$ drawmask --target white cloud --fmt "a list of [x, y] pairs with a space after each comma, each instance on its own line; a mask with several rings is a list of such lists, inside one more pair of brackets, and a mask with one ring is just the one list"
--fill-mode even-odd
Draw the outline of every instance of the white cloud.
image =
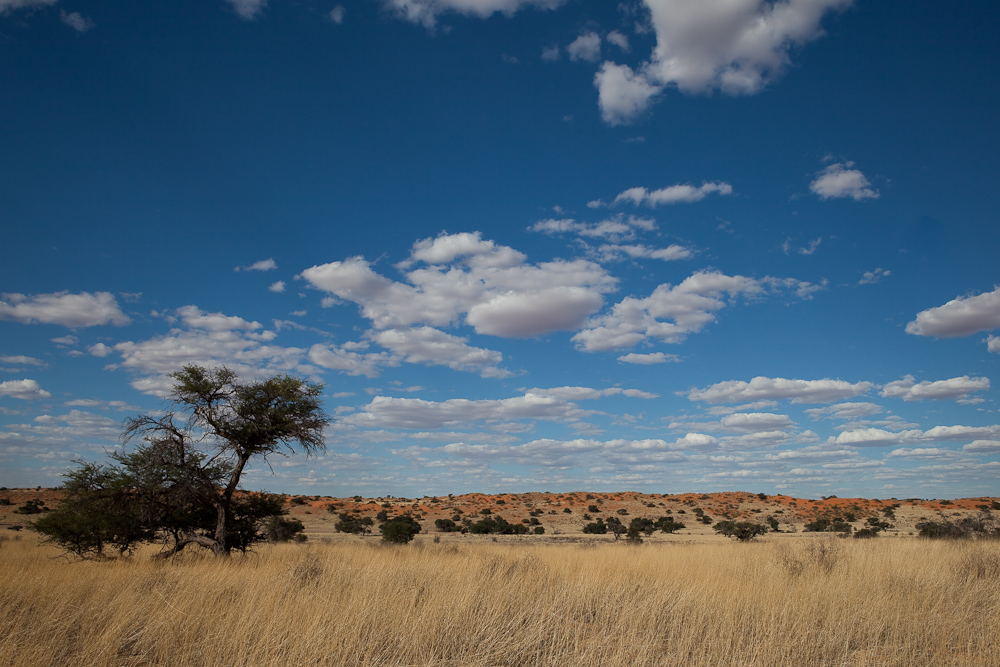
[[679, 357], [675, 355], [669, 355], [662, 352], [655, 352], [646, 354], [632, 353], [618, 357], [618, 360], [624, 363], [648, 365], [679, 361]]
[[84, 33], [95, 27], [94, 22], [90, 19], [81, 15], [79, 12], [70, 12], [60, 11], [60, 20], [65, 24], [71, 27], [80, 33]]
[[536, 7], [540, 9], [554, 9], [563, 4], [565, 0], [383, 0], [384, 7], [398, 17], [411, 22], [420, 24], [429, 29], [433, 29], [437, 23], [438, 16], [445, 13], [453, 13], [480, 18], [486, 18], [497, 12], [509, 17], [524, 7]]
[[277, 293], [283, 293], [286, 288], [286, 283], [283, 281], [276, 281], [268, 287], [269, 291]]
[[33, 357], [22, 355], [11, 355], [9, 356], [0, 356], [0, 363], [23, 365], [29, 365], [43, 367], [48, 366], [47, 362], [41, 360]]
[[997, 353], [1000, 354], [1000, 337], [990, 335], [987, 339], [987, 348], [989, 352]]
[[568, 218], [539, 220], [527, 230], [551, 235], [571, 233], [590, 238], [601, 238], [616, 242], [634, 239], [638, 231], [651, 231], [657, 228], [656, 222], [649, 218], [638, 217], [633, 215], [626, 216], [618, 214], [597, 223], [584, 223]]
[[389, 350], [398, 358], [408, 363], [445, 366], [454, 370], [477, 372], [484, 377], [508, 377], [510, 372], [498, 367], [502, 362], [502, 354], [496, 351], [470, 346], [467, 339], [451, 335], [430, 326], [390, 329], [370, 333], [371, 340]]
[[850, 383], [845, 381], [828, 379], [816, 380], [805, 380], [762, 377], [758, 376], [747, 382], [734, 380], [721, 382], [702, 389], [688, 391], [687, 397], [693, 401], [703, 401], [711, 403], [753, 401], [763, 399], [780, 400], [789, 399], [794, 403], [825, 403], [861, 395], [870, 390], [874, 385], [869, 382]]
[[24, 379], [20, 380], [16, 380], [0, 382], [0, 398], [5, 396], [24, 400], [31, 400], [51, 397], [51, 394], [41, 388], [38, 382], [32, 379]]
[[344, 418], [345, 423], [359, 427], [433, 429], [477, 422], [504, 422], [525, 419], [576, 421], [592, 413], [577, 407], [574, 403], [558, 398], [527, 393], [521, 396], [504, 399], [487, 400], [453, 399], [437, 402], [420, 399], [377, 396], [357, 413]]
[[267, 4], [267, 0], [227, 0], [237, 14], [237, 15], [246, 20], [253, 20], [262, 13]]
[[308, 355], [310, 361], [318, 366], [328, 369], [342, 371], [352, 376], [363, 375], [367, 377], [376, 377], [379, 373], [380, 366], [397, 364], [388, 353], [361, 353], [343, 346], [335, 348], [316, 344], [310, 348]]
[[607, 34], [606, 39], [608, 42], [615, 45], [623, 51], [627, 53], [630, 52], [630, 47], [628, 37], [616, 29]]
[[809, 190], [824, 200], [832, 198], [851, 198], [858, 202], [867, 199], [877, 199], [879, 195], [878, 191], [871, 189], [868, 179], [858, 169], [851, 169], [853, 162], [835, 163], [827, 166], [809, 186]]
[[879, 282], [883, 277], [887, 277], [891, 275], [891, 271], [877, 268], [872, 271], [868, 271], [864, 272], [863, 276], [858, 283], [859, 285], [872, 284]]
[[342, 24], [346, 13], [346, 8], [342, 5], [336, 5], [328, 14], [328, 18], [333, 22], [337, 24]]
[[[952, 300], [941, 306], [928, 309], [918, 313], [915, 319], [907, 324], [905, 332], [916, 335], [940, 337], [959, 337], [1000, 328], [1000, 286], [992, 291], [973, 296], [961, 297]], [[997, 351], [992, 346], [989, 351]]]
[[[376, 273], [368, 262], [359, 257], [312, 267], [300, 274], [313, 286], [360, 306], [362, 315], [371, 321], [376, 330], [404, 332], [413, 325], [439, 327], [456, 326], [463, 321], [474, 327], [477, 333], [516, 338], [531, 337], [555, 331], [576, 329], [603, 304], [602, 294], [615, 288], [616, 282], [599, 264], [584, 260], [556, 260], [535, 265], [528, 264], [524, 255], [508, 247], [482, 240], [480, 234], [463, 233], [422, 240], [415, 243], [409, 259], [397, 267], [410, 270], [405, 275], [409, 283], [395, 282]], [[398, 334], [373, 334], [373, 340], [393, 340]]]
[[114, 351], [113, 347], [108, 346], [103, 343], [97, 343], [87, 348], [87, 350], [92, 356], [101, 357], [106, 357]]
[[0, 300], [0, 320], [11, 320], [24, 324], [57, 324], [73, 328], [112, 324], [119, 326], [127, 325], [132, 321], [121, 311], [113, 295], [106, 292], [72, 294], [64, 291], [50, 294], [28, 295], [13, 293], [3, 294]]
[[1000, 440], [976, 440], [963, 446], [963, 451], [971, 453], [991, 453], [1000, 452]]
[[543, 48], [541, 56], [541, 59], [545, 61], [557, 61], [560, 57], [561, 51], [559, 45], [552, 45], [552, 46]]
[[759, 0], [645, 0], [657, 38], [652, 57], [635, 72], [626, 66], [605, 62], [594, 81], [599, 90], [599, 102], [605, 121], [614, 124], [629, 122], [648, 107], [650, 99], [668, 87], [675, 87], [684, 93], [697, 94], [719, 90], [729, 95], [755, 94], [784, 72], [790, 61], [788, 51], [821, 35], [820, 21], [828, 11], [842, 9], [851, 5], [852, 0], [779, 0], [773, 3]]
[[928, 442], [993, 439], [1000, 435], [1000, 426], [994, 425], [982, 427], [957, 426], [938, 426], [925, 431], [915, 429], [893, 432], [882, 429], [874, 428], [855, 429], [842, 432], [835, 438], [830, 438], [828, 443], [866, 447], [873, 447]]
[[234, 271], [240, 272], [241, 271], [268, 271], [278, 269], [277, 265], [273, 258], [270, 258], [258, 261], [248, 266], [239, 266], [234, 268]]
[[52, 342], [59, 346], [73, 346], [77, 344], [79, 340], [76, 336], [70, 335], [65, 336], [57, 337], [51, 339]]
[[633, 244], [629, 245], [601, 245], [597, 251], [603, 261], [607, 261], [621, 259], [627, 256], [634, 259], [645, 258], [658, 259], [664, 261], [674, 261], [688, 259], [695, 253], [690, 249], [676, 244], [672, 244], [666, 248], [654, 248], [644, 245]]
[[0, 15], [3, 15], [11, 11], [19, 9], [28, 9], [49, 6], [56, 4], [57, 0], [0, 0]]
[[189, 364], [195, 364], [213, 368], [225, 365], [244, 377], [258, 377], [288, 372], [309, 376], [314, 375], [317, 369], [302, 363], [306, 353], [305, 349], [268, 344], [278, 336], [275, 332], [263, 330], [260, 324], [220, 313], [207, 313], [194, 306], [185, 306], [176, 311], [178, 318], [187, 328], [173, 328], [165, 335], [138, 342], [126, 341], [114, 345], [114, 350], [121, 355], [121, 361], [111, 368], [124, 367], [140, 375], [131, 385], [141, 391], [155, 395], [166, 395], [173, 385], [168, 375]]
[[824, 408], [819, 408], [807, 409], [804, 412], [814, 419], [824, 418], [842, 420], [846, 420], [858, 419], [883, 412], [881, 406], [874, 403], [866, 402], [849, 402], [832, 405]]
[[646, 112], [654, 100], [662, 91], [661, 87], [653, 84], [641, 73], [633, 71], [628, 65], [620, 65], [605, 61], [594, 76], [594, 84], [598, 91], [598, 102], [603, 120], [613, 126], [627, 124]]
[[569, 401], [586, 400], [594, 400], [602, 397], [622, 395], [634, 398], [651, 399], [658, 398], [658, 394], [635, 389], [624, 389], [617, 387], [613, 387], [601, 390], [587, 387], [571, 386], [552, 388], [531, 388], [525, 393], [537, 396], [558, 398]]
[[734, 413], [724, 416], [720, 421], [721, 425], [728, 430], [755, 432], [783, 430], [791, 428], [794, 424], [788, 415], [783, 415], [767, 413]]
[[600, 60], [601, 54], [601, 38], [596, 32], [590, 31], [580, 35], [571, 43], [566, 48], [567, 53], [570, 60], [575, 61], [583, 60], [595, 63]]
[[901, 398], [905, 401], [926, 400], [957, 400], [967, 398], [970, 393], [990, 389], [990, 382], [988, 378], [963, 376], [939, 381], [923, 381], [917, 384], [913, 375], [906, 375], [903, 379], [885, 384], [881, 392], [880, 396]]
[[[759, 281], [741, 276], [730, 276], [717, 272], [697, 272], [675, 286], [664, 284], [657, 287], [650, 296], [641, 299], [629, 297], [614, 305], [611, 312], [591, 319], [584, 330], [572, 338], [580, 350], [591, 351], [611, 350], [634, 345], [654, 338], [666, 343], [681, 343], [689, 334], [698, 332], [716, 319], [715, 312], [723, 308], [739, 296], [759, 296], [769, 287], [780, 289], [785, 287], [784, 281], [766, 279]], [[803, 286], [796, 284], [798, 290]]]
[[[795, 249], [796, 253], [806, 256], [810, 256], [815, 253], [822, 241], [822, 238], [818, 238], [809, 242], [806, 246]], [[793, 249], [790, 237], [788, 238], [782, 243], [782, 248], [785, 254], [790, 254]]]
[[663, 204], [688, 203], [700, 201], [710, 194], [717, 193], [723, 195], [728, 195], [732, 193], [732, 187], [728, 183], [720, 182], [706, 182], [697, 187], [686, 184], [679, 184], [652, 191], [648, 191], [645, 187], [634, 187], [624, 191], [617, 195], [613, 203], [617, 204], [627, 202], [637, 205], [644, 204], [651, 207]]

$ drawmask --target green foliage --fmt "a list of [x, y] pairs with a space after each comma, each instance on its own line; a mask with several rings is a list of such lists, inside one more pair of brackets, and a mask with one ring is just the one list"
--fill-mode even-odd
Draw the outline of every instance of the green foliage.
[[66, 473], [66, 481], [63, 486], [66, 495], [58, 508], [30, 524], [31, 528], [62, 548], [82, 558], [104, 557], [107, 545], [116, 548], [122, 556], [142, 541], [152, 539], [156, 528], [147, 524], [143, 506], [138, 502], [129, 478], [115, 467], [81, 462], [79, 468]]
[[714, 525], [714, 530], [720, 534], [729, 537], [734, 537], [739, 541], [746, 542], [754, 539], [758, 536], [768, 533], [768, 527], [764, 525], [750, 522], [722, 521]]
[[39, 514], [50, 510], [45, 506], [44, 502], [38, 499], [29, 499], [14, 512], [25, 515], [30, 515]]
[[648, 538], [657, 528], [656, 523], [651, 519], [640, 517], [636, 517], [631, 520], [628, 530], [630, 535], [634, 528], [636, 534], [642, 531]]
[[656, 521], [656, 527], [663, 532], [667, 534], [671, 534], [681, 529], [685, 528], [685, 524], [681, 522], [675, 521], [673, 517], [667, 516], [663, 516]]
[[294, 519], [287, 519], [281, 516], [272, 515], [267, 518], [264, 523], [264, 532], [269, 542], [274, 543], [293, 541], [305, 541], [304, 526], [301, 521]]
[[617, 541], [626, 531], [627, 527], [616, 517], [609, 517], [606, 523], [608, 532], [611, 532]]
[[379, 527], [383, 540], [387, 542], [398, 544], [405, 544], [411, 541], [421, 530], [421, 526], [411, 515], [401, 515], [391, 519]]
[[456, 532], [460, 530], [460, 526], [454, 522], [456, 521], [449, 519], [437, 519], [435, 522], [435, 527], [442, 532]]
[[469, 527], [469, 531], [475, 534], [528, 534], [529, 528], [522, 524], [511, 524], [499, 516], [485, 518], [473, 523]]
[[601, 512], [600, 508], [596, 505], [594, 504], [590, 504], [592, 505], [588, 505], [588, 512], [595, 513], [599, 513]]
[[944, 519], [934, 522], [928, 521], [917, 523], [915, 527], [919, 532], [919, 536], [932, 539], [1000, 538], [1000, 525], [990, 512], [984, 511], [977, 515], [963, 517], [955, 521]]
[[607, 526], [600, 517], [596, 522], [586, 524], [583, 529], [583, 533], [588, 534], [606, 534], [608, 530]]
[[539, 525], [540, 526], [535, 526], [533, 529], [533, 533], [536, 535], [541, 535], [545, 533], [545, 529], [544, 527]]
[[339, 514], [339, 520], [334, 526], [336, 531], [345, 533], [365, 535], [371, 532], [374, 522], [371, 517], [364, 517], [348, 512]]

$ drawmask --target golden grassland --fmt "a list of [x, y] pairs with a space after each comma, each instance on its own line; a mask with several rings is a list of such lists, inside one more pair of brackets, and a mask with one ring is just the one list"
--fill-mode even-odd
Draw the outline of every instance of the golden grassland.
[[565, 544], [495, 541], [435, 543], [428, 538], [406, 546], [388, 546], [373, 538], [262, 547], [253, 554], [218, 560], [195, 552], [170, 560], [155, 559], [153, 546], [126, 560], [77, 562], [65, 557], [28, 534], [0, 542], [0, 665], [104, 666], [465, 665], [591, 665], [1000, 666], [1000, 543], [932, 541], [907, 537], [848, 540], [824, 537], [738, 543], [721, 540], [694, 544], [597, 542]]

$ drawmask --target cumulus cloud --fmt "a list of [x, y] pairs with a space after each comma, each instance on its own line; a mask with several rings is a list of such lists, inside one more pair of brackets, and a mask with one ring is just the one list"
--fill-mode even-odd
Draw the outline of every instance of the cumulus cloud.
[[879, 282], [883, 277], [887, 277], [891, 275], [891, 271], [880, 268], [877, 268], [872, 271], [865, 271], [858, 283], [859, 285], [872, 284]]
[[87, 350], [92, 356], [101, 357], [106, 357], [114, 351], [114, 348], [102, 343], [97, 343], [87, 348]]
[[245, 20], [253, 20], [262, 13], [267, 4], [267, 0], [227, 0], [237, 14], [239, 16]]
[[44, 367], [48, 365], [47, 362], [41, 360], [33, 357], [22, 355], [8, 355], [4, 356], [0, 356], [0, 363], [23, 365], [29, 365], [33, 366]]
[[627, 65], [621, 65], [605, 61], [594, 76], [594, 84], [598, 91], [598, 102], [603, 121], [613, 126], [627, 124], [646, 113], [655, 99], [662, 91], [662, 87], [649, 81], [643, 73], [634, 71]]
[[435, 28], [440, 14], [453, 13], [479, 18], [486, 18], [495, 13], [511, 16], [522, 8], [531, 7], [542, 9], [554, 9], [563, 4], [566, 0], [383, 0], [383, 6], [390, 12], [400, 18], [415, 23], [420, 24], [429, 29]]
[[342, 24], [346, 13], [346, 8], [342, 5], [337, 5], [327, 15], [330, 20], [336, 24]]
[[234, 271], [240, 272], [241, 271], [268, 271], [278, 269], [277, 265], [273, 258], [270, 258], [258, 261], [248, 266], [238, 266], [234, 268]]
[[113, 295], [106, 292], [72, 294], [64, 291], [50, 294], [28, 295], [13, 293], [3, 294], [0, 300], [0, 320], [10, 320], [25, 324], [56, 324], [74, 328], [86, 327], [110, 324], [121, 326], [129, 324], [131, 320], [121, 311]]
[[90, 19], [81, 15], [79, 12], [70, 12], [60, 11], [60, 20], [64, 23], [80, 33], [84, 33], [95, 27], [94, 22]]
[[635, 389], [625, 389], [617, 387], [602, 389], [574, 386], [566, 386], [554, 388], [531, 388], [525, 393], [537, 396], [558, 398], [569, 401], [586, 400], [593, 400], [608, 396], [622, 395], [634, 398], [650, 399], [657, 398], [657, 394]]
[[665, 343], [681, 343], [688, 335], [698, 332], [716, 319], [715, 313], [734, 301], [738, 296], [753, 297], [765, 294], [768, 290], [794, 289], [801, 297], [809, 293], [808, 284], [769, 278], [757, 280], [741, 276], [730, 276], [714, 271], [696, 272], [677, 285], [661, 284], [646, 298], [628, 297], [613, 306], [611, 312], [592, 318], [583, 330], [572, 338], [578, 348], [585, 351], [601, 351], [633, 346], [652, 338]]
[[860, 170], [852, 169], [854, 162], [836, 163], [827, 166], [809, 186], [809, 190], [824, 200], [834, 198], [849, 198], [859, 201], [867, 199], [877, 199], [879, 195], [878, 191], [871, 189], [869, 181]]
[[283, 293], [286, 288], [286, 283], [283, 281], [276, 281], [268, 287], [269, 291], [277, 293]]
[[648, 365], [679, 361], [679, 357], [675, 355], [669, 355], [662, 352], [657, 352], [653, 353], [642, 354], [638, 353], [631, 353], [618, 357], [618, 360], [625, 363], [644, 365]]
[[732, 413], [721, 418], [720, 424], [728, 430], [751, 432], [780, 431], [791, 428], [794, 424], [788, 415], [784, 415], [768, 413]]
[[1000, 337], [990, 335], [987, 339], [987, 348], [989, 352], [996, 353], [1000, 354]]
[[695, 253], [689, 248], [675, 244], [672, 244], [665, 248], [654, 248], [639, 244], [618, 245], [612, 244], [608, 244], [598, 247], [597, 253], [603, 261], [610, 261], [628, 258], [638, 259], [647, 258], [665, 261], [675, 261], [691, 258]]
[[905, 401], [928, 400], [958, 400], [967, 398], [973, 392], [990, 389], [990, 383], [989, 378], [964, 376], [938, 381], [924, 381], [917, 383], [912, 375], [907, 375], [901, 380], [891, 382], [883, 386], [880, 396], [901, 398]]
[[816, 380], [805, 380], [778, 378], [770, 378], [758, 376], [748, 382], [732, 380], [718, 383], [702, 389], [693, 389], [687, 393], [688, 400], [715, 403], [790, 399], [792, 403], [826, 403], [864, 394], [874, 386], [871, 382], [850, 383], [845, 381], [828, 379]]
[[841, 420], [854, 420], [881, 413], [883, 409], [878, 404], [867, 402], [849, 402], [832, 405], [824, 408], [818, 408], [808, 409], [803, 411], [813, 419], [818, 419], [823, 418]]
[[874, 447], [929, 442], [994, 439], [1000, 434], [1000, 426], [996, 425], [982, 427], [956, 426], [938, 426], [925, 431], [913, 429], [894, 432], [876, 428], [855, 429], [842, 432], [835, 438], [830, 438], [828, 442], [837, 444], [864, 447]]
[[784, 71], [790, 62], [788, 51], [821, 35], [820, 22], [827, 12], [850, 7], [852, 0], [779, 0], [775, 2], [760, 0], [645, 0], [658, 41], [651, 57], [636, 70], [605, 61], [595, 80], [604, 121], [614, 124], [628, 123], [647, 109], [651, 99], [668, 87], [674, 87], [686, 94], [704, 94], [717, 90], [730, 95], [756, 94]]
[[576, 421], [592, 413], [562, 398], [529, 393], [508, 399], [485, 400], [453, 399], [437, 402], [420, 399], [377, 396], [357, 413], [344, 418], [345, 423], [359, 427], [434, 429], [478, 422], [505, 422], [526, 419], [565, 421]]
[[122, 359], [111, 368], [123, 367], [132, 371], [140, 376], [131, 383], [136, 389], [154, 395], [166, 395], [174, 385], [168, 375], [188, 364], [195, 364], [213, 368], [225, 365], [244, 377], [259, 377], [289, 372], [307, 376], [315, 374], [316, 369], [303, 363], [306, 351], [300, 348], [276, 346], [270, 343], [278, 336], [276, 332], [263, 329], [260, 323], [218, 313], [207, 313], [192, 305], [177, 309], [175, 318], [184, 326], [172, 328], [167, 334], [142, 341], [125, 341], [112, 346]]
[[508, 374], [496, 367], [502, 358], [498, 352], [467, 346], [467, 339], [455, 337], [439, 329], [464, 324], [474, 327], [476, 333], [511, 338], [525, 338], [563, 330], [576, 330], [603, 305], [603, 294], [614, 289], [617, 282], [599, 264], [584, 260], [566, 260], [529, 264], [524, 254], [481, 238], [480, 233], [462, 233], [421, 240], [414, 244], [409, 258], [396, 266], [405, 272], [406, 282], [396, 282], [377, 273], [367, 261], [359, 257], [312, 267], [300, 274], [309, 284], [346, 302], [359, 304], [363, 316], [371, 321], [374, 329], [367, 335], [370, 340], [396, 353], [401, 359], [414, 363], [436, 363], [495, 377]]
[[399, 364], [386, 352], [374, 353], [358, 352], [356, 348], [352, 349], [351, 345], [345, 346], [333, 347], [316, 344], [309, 349], [308, 357], [311, 362], [323, 368], [341, 371], [353, 376], [363, 375], [367, 377], [375, 377], [379, 374], [381, 366]]
[[606, 38], [608, 42], [616, 46], [626, 53], [630, 52], [630, 47], [628, 37], [616, 29], [607, 34]]
[[[1000, 287], [996, 287], [993, 291], [954, 299], [941, 306], [928, 309], [918, 313], [915, 319], [907, 324], [906, 332], [910, 334], [943, 338], [967, 336], [980, 332], [1000, 328]], [[992, 346], [989, 351], [997, 351]]]
[[1000, 440], [976, 440], [963, 446], [963, 451], [971, 453], [991, 453], [1000, 452]]
[[56, 4], [57, 0], [0, 0], [0, 16], [14, 10], [38, 8]]
[[600, 60], [601, 54], [601, 38], [596, 32], [590, 31], [580, 35], [565, 48], [571, 61], [577, 61], [582, 60], [595, 63]]
[[569, 218], [540, 220], [533, 225], [527, 230], [551, 235], [570, 233], [589, 238], [600, 238], [617, 243], [622, 241], [634, 239], [638, 231], [651, 231], [657, 228], [656, 222], [652, 219], [618, 214], [612, 217], [596, 223], [588, 223], [580, 222]]
[[700, 201], [710, 194], [716, 193], [724, 195], [732, 194], [732, 187], [728, 183], [720, 182], [706, 182], [697, 187], [687, 184], [679, 184], [652, 191], [648, 191], [645, 187], [634, 187], [624, 191], [617, 195], [613, 203], [617, 204], [627, 202], [636, 205], [644, 204], [651, 207], [664, 204], [689, 203]]
[[50, 398], [51, 394], [41, 388], [38, 382], [32, 379], [23, 379], [21, 380], [16, 380], [0, 382], [0, 397], [10, 397], [25, 400], [32, 400], [46, 398]]

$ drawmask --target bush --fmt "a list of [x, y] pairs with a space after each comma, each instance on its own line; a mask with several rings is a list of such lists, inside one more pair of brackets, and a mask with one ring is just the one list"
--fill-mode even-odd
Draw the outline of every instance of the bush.
[[681, 529], [685, 528], [685, 524], [674, 520], [673, 517], [664, 516], [656, 521], [656, 527], [663, 532], [667, 534], [671, 534]]
[[436, 519], [435, 522], [435, 527], [442, 532], [456, 532], [459, 530], [459, 526], [453, 520], [447, 519]]
[[28, 500], [17, 509], [14, 511], [17, 513], [27, 515], [32, 515], [50, 511], [45, 505], [43, 501], [37, 499]]
[[382, 540], [392, 543], [401, 544], [405, 544], [411, 541], [417, 533], [421, 531], [421, 525], [409, 515], [403, 515], [394, 518], [381, 525], [379, 529], [382, 535]]
[[337, 532], [341, 532], [353, 534], [359, 534], [364, 535], [370, 533], [374, 522], [371, 517], [363, 517], [346, 512], [339, 515], [340, 521], [337, 522], [334, 527]]
[[541, 535], [545, 533], [545, 530], [543, 526], [535, 526], [532, 532], [536, 535]]
[[592, 504], [588, 506], [588, 512], [595, 513], [599, 513], [601, 512], [600, 508], [596, 505]]
[[935, 539], [993, 538], [1000, 538], [1000, 526], [990, 512], [983, 512], [975, 516], [967, 516], [955, 521], [944, 519], [937, 522], [928, 521], [919, 523], [915, 526], [919, 532], [920, 537]]
[[583, 529], [583, 533], [588, 534], [600, 534], [602, 535], [607, 533], [607, 526], [599, 517], [596, 522], [586, 524]]
[[271, 516], [264, 522], [264, 532], [269, 542], [274, 543], [293, 541], [305, 541], [304, 526], [301, 521], [294, 519], [288, 519], [281, 516]]
[[470, 525], [469, 530], [474, 534], [527, 534], [529, 531], [528, 527], [522, 524], [511, 524], [499, 516], [483, 518], [482, 519]]
[[733, 537], [740, 541], [745, 542], [753, 540], [758, 536], [768, 533], [768, 527], [761, 524], [746, 522], [721, 521], [714, 526], [714, 530], [720, 534], [729, 537]]

